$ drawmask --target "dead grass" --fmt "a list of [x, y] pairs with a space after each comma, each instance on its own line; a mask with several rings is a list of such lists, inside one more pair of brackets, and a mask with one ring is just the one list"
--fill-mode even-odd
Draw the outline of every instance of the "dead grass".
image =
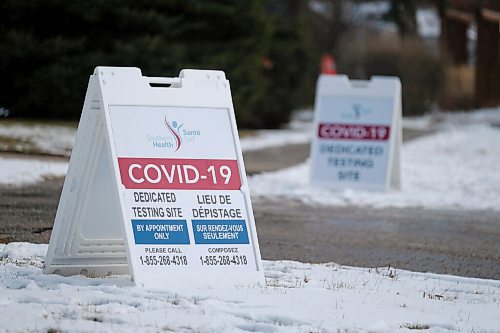
[[425, 330], [430, 329], [430, 326], [425, 324], [411, 323], [406, 323], [401, 325], [401, 328], [406, 328], [412, 330]]
[[[71, 148], [64, 149], [63, 148], [58, 151], [45, 151], [37, 141], [43, 140], [39, 137], [41, 131], [48, 131], [52, 128], [66, 132], [71, 132], [77, 128], [78, 123], [74, 121], [46, 120], [32, 119], [24, 119], [0, 118], [0, 129], [5, 130], [0, 136], [0, 152], [5, 152], [29, 154], [57, 156], [69, 156]], [[26, 135], [14, 136], [7, 134], [12, 132], [8, 129], [20, 127], [22, 133], [33, 130], [33, 136]]]
[[241, 129], [237, 131], [239, 132], [238, 133], [240, 138], [253, 137], [257, 135], [257, 132], [255, 130]]

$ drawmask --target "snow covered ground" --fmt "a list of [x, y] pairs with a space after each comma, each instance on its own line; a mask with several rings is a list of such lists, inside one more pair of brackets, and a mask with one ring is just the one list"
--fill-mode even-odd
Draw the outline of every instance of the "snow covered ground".
[[286, 261], [264, 261], [266, 286], [229, 286], [224, 290], [163, 291], [142, 289], [132, 286], [128, 276], [118, 276], [101, 279], [93, 279], [80, 276], [68, 277], [42, 274], [41, 268], [48, 246], [25, 243], [11, 243], [6, 245], [0, 244], [0, 332], [57, 332], [61, 331], [80, 332], [338, 332], [406, 332], [424, 329], [428, 332], [500, 332], [500, 281], [474, 279], [399, 271], [388, 267], [376, 269], [346, 267], [335, 264], [308, 264]]
[[74, 142], [77, 129], [70, 126], [51, 124], [17, 123], [7, 121], [0, 121], [0, 139], [0, 150], [9, 151], [46, 154], [47, 155], [70, 156]]
[[257, 130], [255, 136], [245, 137], [240, 139], [241, 148], [244, 152], [249, 151], [292, 144], [301, 144], [310, 142], [313, 129], [312, 126], [311, 117], [306, 118], [310, 121], [293, 120], [285, 129], [271, 130]]
[[[70, 156], [76, 133], [76, 128], [65, 126], [52, 124], [16, 123], [9, 121], [0, 121], [0, 151], [41, 154], [45, 155]], [[60, 177], [65, 175], [67, 171], [67, 162], [61, 161], [40, 160], [36, 158], [30, 158], [27, 156], [23, 158], [17, 158], [0, 156], [0, 184], [13, 185], [22, 185], [37, 182], [49, 177]]]
[[349, 190], [336, 192], [311, 186], [309, 182], [310, 167], [308, 162], [284, 170], [256, 175], [250, 178], [250, 186], [253, 195], [270, 196], [284, 196], [307, 202], [339, 206], [350, 205], [379, 207], [420, 207], [442, 209], [488, 209], [500, 211], [500, 174], [498, 167], [500, 163], [500, 108], [466, 113], [437, 113], [421, 117], [403, 120], [404, 128], [432, 131], [436, 132], [404, 144], [402, 151], [402, 190], [387, 193]]
[[9, 185], [20, 185], [38, 182], [47, 178], [64, 176], [67, 173], [68, 163], [63, 161], [48, 161], [46, 160], [11, 158], [0, 157], [0, 184]]

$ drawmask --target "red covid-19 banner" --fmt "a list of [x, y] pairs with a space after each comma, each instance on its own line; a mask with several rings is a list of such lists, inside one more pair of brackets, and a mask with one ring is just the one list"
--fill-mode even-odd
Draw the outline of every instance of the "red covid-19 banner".
[[241, 186], [241, 182], [237, 160], [201, 159], [171, 159], [149, 158], [118, 158], [121, 180], [126, 189], [163, 189], [186, 190], [239, 190]]
[[385, 125], [366, 125], [350, 124], [328, 123], [320, 123], [318, 127], [318, 137], [322, 139], [351, 140], [362, 140], [385, 141], [389, 139], [390, 127]]

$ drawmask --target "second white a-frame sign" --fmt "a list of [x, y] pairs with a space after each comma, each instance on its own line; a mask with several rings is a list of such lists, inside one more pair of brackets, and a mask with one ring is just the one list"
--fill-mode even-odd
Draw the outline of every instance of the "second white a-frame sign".
[[401, 185], [401, 170], [400, 153], [402, 142], [402, 133], [401, 120], [402, 116], [401, 83], [398, 77], [375, 76], [370, 81], [358, 80], [350, 80], [346, 75], [320, 75], [317, 84], [314, 117], [314, 134], [311, 149], [311, 168], [310, 179], [312, 184], [337, 190], [349, 189], [376, 190], [380, 191], [399, 190]]
[[262, 283], [264, 278], [253, 214], [234, 114], [229, 83], [221, 71], [197, 70], [182, 70], [178, 78], [156, 78], [142, 76], [139, 68], [98, 67], [90, 78], [81, 119], [58, 209], [46, 259], [44, 272], [65, 275], [81, 274], [91, 276], [129, 274], [137, 285], [152, 288], [218, 287]]

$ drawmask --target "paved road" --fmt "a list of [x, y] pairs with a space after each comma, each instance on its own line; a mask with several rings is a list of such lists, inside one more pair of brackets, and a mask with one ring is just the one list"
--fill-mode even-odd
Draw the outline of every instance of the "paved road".
[[486, 278], [500, 279], [500, 213], [488, 211], [453, 211], [414, 209], [371, 209], [367, 208], [314, 206], [277, 198], [252, 198], [262, 257], [266, 259], [279, 259], [283, 258], [307, 262], [334, 262], [342, 264], [365, 267], [390, 266], [414, 271], [429, 272]]
[[34, 185], [22, 187], [0, 187], [0, 243], [5, 243], [13, 241], [25, 241], [39, 243], [48, 243], [58, 203], [62, 189], [63, 179], [56, 179], [47, 181]]

